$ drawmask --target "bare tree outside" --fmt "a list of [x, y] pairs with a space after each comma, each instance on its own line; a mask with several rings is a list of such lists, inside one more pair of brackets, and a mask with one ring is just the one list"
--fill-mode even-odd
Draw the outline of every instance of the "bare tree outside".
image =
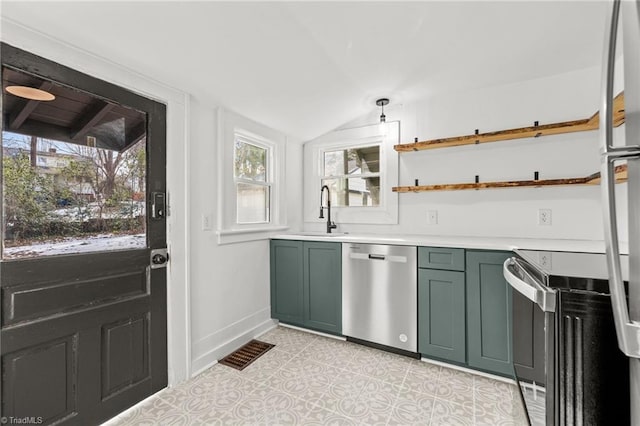
[[121, 152], [3, 132], [2, 170], [4, 203], [3, 219], [5, 258], [33, 256], [35, 251], [31, 248], [35, 245], [67, 243], [71, 240], [87, 240], [96, 238], [133, 236], [137, 245], [145, 244], [145, 200], [146, 142], [144, 138], [128, 149]]

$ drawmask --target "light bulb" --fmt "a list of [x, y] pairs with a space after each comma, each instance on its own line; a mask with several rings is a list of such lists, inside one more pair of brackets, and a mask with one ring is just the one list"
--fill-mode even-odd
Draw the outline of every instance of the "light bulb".
[[384, 136], [386, 136], [388, 131], [388, 127], [386, 122], [380, 122], [378, 127], [379, 129], [379, 133]]

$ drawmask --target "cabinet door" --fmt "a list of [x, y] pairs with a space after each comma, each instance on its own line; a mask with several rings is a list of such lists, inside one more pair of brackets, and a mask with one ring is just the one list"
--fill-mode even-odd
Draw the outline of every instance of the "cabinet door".
[[342, 281], [341, 258], [341, 243], [314, 242], [304, 242], [304, 324], [308, 327], [341, 335], [342, 327]]
[[419, 352], [423, 354], [457, 362], [464, 363], [466, 359], [465, 344], [465, 276], [464, 272], [424, 269], [418, 269], [418, 314]]
[[545, 382], [545, 335], [544, 326], [545, 316], [543, 311], [533, 302], [516, 291], [512, 291], [512, 329], [513, 351], [513, 364], [519, 380], [523, 380], [540, 384]]
[[466, 259], [467, 271], [467, 328], [468, 362], [470, 366], [505, 375], [513, 375], [511, 340], [511, 288], [504, 278], [503, 273], [503, 264], [506, 259], [513, 255], [509, 252], [467, 251]]
[[285, 322], [299, 325], [303, 325], [303, 245], [302, 241], [278, 240], [271, 240], [270, 263], [271, 299], [271, 317]]

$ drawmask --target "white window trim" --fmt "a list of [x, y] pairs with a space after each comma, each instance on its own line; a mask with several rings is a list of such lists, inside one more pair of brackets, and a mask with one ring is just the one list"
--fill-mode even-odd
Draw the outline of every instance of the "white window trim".
[[267, 214], [268, 220], [261, 222], [243, 223], [241, 224], [237, 222], [237, 198], [236, 201], [236, 225], [243, 226], [252, 225], [258, 227], [271, 224], [273, 217], [272, 213], [274, 201], [273, 197], [274, 165], [274, 144], [261, 138], [257, 139], [254, 135], [248, 135], [244, 130], [239, 130], [234, 133], [233, 160], [235, 165], [236, 151], [236, 139], [240, 139], [243, 143], [257, 147], [265, 150], [266, 171], [265, 176], [265, 181], [261, 181], [250, 179], [236, 177], [234, 172], [234, 185], [236, 189], [235, 193], [237, 197], [237, 183], [243, 183], [266, 187], [268, 188], [269, 198], [269, 204], [267, 208]]
[[[218, 172], [217, 235], [219, 244], [226, 244], [267, 239], [274, 234], [287, 230], [285, 180], [285, 155], [287, 140], [286, 136], [274, 130], [234, 113], [220, 108], [218, 112]], [[236, 181], [234, 174], [235, 142], [236, 135], [246, 138], [248, 142], [267, 148], [269, 157], [267, 172], [270, 176], [271, 187], [270, 194], [270, 221], [266, 223], [237, 224]]]
[[323, 160], [325, 152], [341, 149], [353, 148], [380, 144], [380, 205], [375, 207], [369, 206], [354, 206], [332, 207], [332, 219], [338, 224], [398, 224], [398, 194], [391, 191], [393, 187], [398, 185], [398, 154], [392, 147], [399, 142], [399, 122], [388, 122], [386, 132], [382, 133], [379, 125], [372, 125], [332, 132], [304, 145], [304, 161], [305, 171], [304, 194], [304, 223], [321, 223], [327, 220], [318, 218], [321, 182], [324, 177], [324, 167]]

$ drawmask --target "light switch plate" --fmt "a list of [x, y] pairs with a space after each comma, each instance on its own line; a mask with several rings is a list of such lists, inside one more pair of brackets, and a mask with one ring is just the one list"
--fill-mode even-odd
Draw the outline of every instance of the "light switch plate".
[[212, 222], [213, 220], [212, 213], [202, 214], [202, 230], [205, 231], [212, 231], [213, 227]]

